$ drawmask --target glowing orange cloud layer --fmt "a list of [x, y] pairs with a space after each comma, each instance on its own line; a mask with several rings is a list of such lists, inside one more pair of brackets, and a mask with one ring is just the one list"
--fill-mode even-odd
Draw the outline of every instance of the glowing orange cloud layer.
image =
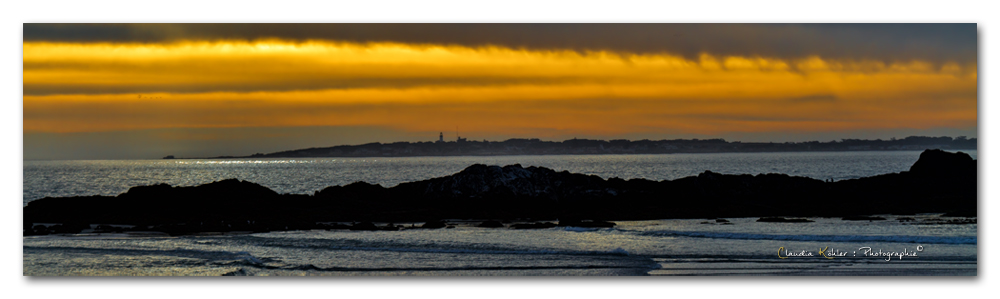
[[796, 61], [751, 57], [718, 57], [706, 54], [696, 61], [670, 55], [629, 55], [605, 52], [531, 51], [494, 47], [481, 48], [383, 43], [369, 44], [265, 41], [261, 42], [190, 42], [166, 44], [104, 44], [24, 43], [24, 132], [84, 132], [183, 127], [382, 126], [411, 131], [435, 131], [460, 125], [466, 131], [527, 134], [544, 131], [616, 134], [665, 131], [710, 134], [723, 132], [816, 131], [905, 128], [970, 127], [977, 125], [977, 71], [974, 66], [920, 62], [891, 64], [875, 61], [834, 61], [817, 57]]

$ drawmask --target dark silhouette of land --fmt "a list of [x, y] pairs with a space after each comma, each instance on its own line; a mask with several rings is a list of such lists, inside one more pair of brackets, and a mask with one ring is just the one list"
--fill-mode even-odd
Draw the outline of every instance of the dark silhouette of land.
[[[33, 201], [23, 208], [25, 235], [78, 232], [92, 224], [103, 224], [106, 231], [123, 230], [107, 224], [135, 225], [134, 230], [151, 230], [177, 234], [204, 232], [292, 230], [303, 229], [400, 229], [395, 225], [375, 226], [372, 222], [426, 222], [424, 228], [448, 227], [441, 219], [480, 219], [482, 227], [538, 228], [551, 227], [558, 224], [545, 222], [508, 225], [504, 223], [559, 219], [559, 225], [606, 227], [614, 225], [601, 220], [639, 220], [681, 218], [766, 217], [842, 217], [855, 221], [861, 215], [885, 214], [944, 213], [948, 216], [977, 216], [977, 163], [968, 154], [926, 149], [908, 171], [834, 182], [782, 174], [728, 175], [707, 171], [698, 175], [674, 180], [654, 181], [643, 179], [603, 179], [597, 176], [562, 172], [540, 167], [472, 165], [457, 174], [420, 181], [403, 183], [391, 188], [361, 182], [324, 188], [311, 195], [279, 194], [255, 183], [230, 179], [193, 187], [174, 187], [164, 184], [134, 187], [119, 196], [45, 198]], [[966, 220], [943, 220], [939, 223], [970, 223]], [[777, 218], [766, 218], [761, 221], [783, 222]], [[60, 224], [47, 227], [40, 223]], [[349, 225], [332, 222], [356, 222]], [[789, 223], [803, 220], [785, 219]]]
[[511, 139], [504, 141], [471, 141], [460, 137], [455, 141], [445, 142], [443, 138], [435, 142], [415, 142], [375, 143], [292, 150], [265, 154], [260, 153], [249, 156], [223, 156], [211, 158], [272, 158], [295, 157], [398, 157], [421, 156], [480, 156], [503, 155], [566, 155], [589, 154], [648, 154], [693, 153], [750, 152], [793, 152], [826, 151], [919, 150], [930, 148], [957, 150], [973, 150], [977, 148], [977, 139], [963, 137], [930, 137], [913, 136], [900, 139], [880, 140], [843, 139], [838, 141], [822, 142], [817, 141], [776, 143], [770, 142], [728, 142], [723, 139], [704, 139], [644, 140], [632, 141], [623, 139], [606, 141], [602, 140], [574, 139], [558, 142], [535, 139]]

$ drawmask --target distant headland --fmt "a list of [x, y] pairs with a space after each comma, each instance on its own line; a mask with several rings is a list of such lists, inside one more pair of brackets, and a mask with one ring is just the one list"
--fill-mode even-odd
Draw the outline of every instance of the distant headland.
[[[264, 154], [259, 153], [248, 156], [223, 156], [203, 158], [288, 158], [311, 157], [403, 157], [426, 156], [489, 156], [512, 155], [573, 155], [707, 153], [748, 152], [799, 152], [822, 151], [875, 151], [920, 150], [928, 148], [955, 150], [977, 150], [977, 138], [955, 137], [934, 137], [914, 136], [898, 139], [881, 140], [845, 139], [837, 141], [821, 142], [817, 141], [776, 143], [772, 142], [728, 142], [723, 139], [628, 140], [624, 139], [613, 140], [571, 139], [563, 141], [543, 141], [539, 139], [510, 139], [503, 141], [477, 141], [459, 137], [454, 141], [445, 141], [442, 133], [435, 142], [417, 142], [371, 143], [359, 145], [349, 145], [291, 150]], [[175, 159], [172, 154], [163, 159]]]

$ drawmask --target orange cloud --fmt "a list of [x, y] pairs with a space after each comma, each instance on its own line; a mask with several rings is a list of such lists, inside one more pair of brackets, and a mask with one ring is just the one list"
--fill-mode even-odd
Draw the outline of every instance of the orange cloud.
[[186, 42], [162, 44], [56, 43], [24, 42], [24, 132], [80, 132], [172, 128], [307, 126], [381, 126], [410, 131], [434, 131], [459, 125], [466, 131], [506, 133], [534, 133], [553, 130], [605, 135], [665, 131], [697, 133], [789, 131], [808, 132], [865, 129], [968, 127], [977, 125], [977, 71], [974, 66], [920, 62], [889, 64], [881, 62], [832, 60], [814, 57], [797, 61], [703, 54], [697, 61], [667, 54], [637, 55], [607, 52], [533, 51], [494, 47], [472, 48], [455, 46], [384, 43], [288, 42], [275, 40], [256, 42]]

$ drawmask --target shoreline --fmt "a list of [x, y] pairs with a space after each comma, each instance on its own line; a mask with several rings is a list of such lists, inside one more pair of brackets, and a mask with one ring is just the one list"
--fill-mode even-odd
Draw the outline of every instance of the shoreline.
[[[176, 157], [172, 159], [155, 158], [135, 159], [26, 159], [21, 161], [40, 162], [71, 161], [159, 161], [182, 160], [237, 160], [260, 159], [368, 159], [411, 158], [470, 157], [509, 157], [536, 156], [546, 157], [553, 156], [624, 156], [667, 155], [690, 155], [713, 154], [766, 154], [771, 153], [775, 154], [784, 153], [862, 153], [895, 152], [922, 152], [922, 149], [894, 149], [892, 150], [828, 150], [794, 151], [722, 152], [688, 152], [666, 153], [610, 153], [588, 154], [508, 154], [486, 155], [421, 155], [399, 156], [329, 156], [305, 157], [293, 156], [283, 157], [233, 156], [203, 157]], [[949, 148], [944, 150], [951, 152], [978, 151], [978, 148]]]
[[[900, 148], [898, 149], [878, 149], [834, 150], [828, 149], [806, 150], [779, 150], [739, 151], [692, 151], [670, 152], [608, 152], [602, 153], [598, 152], [592, 153], [500, 153], [478, 154], [436, 154], [414, 155], [385, 155], [381, 156], [369, 155], [306, 156], [288, 155], [267, 155], [257, 156], [253, 155], [247, 156], [226, 156], [204, 157], [183, 157], [152, 159], [139, 159], [143, 160], [186, 160], [241, 159], [286, 159], [291, 158], [295, 159], [326, 158], [369, 158], [373, 159], [386, 158], [409, 158], [432, 157], [491, 157], [514, 156], [582, 156], [595, 155], [599, 156], [608, 155], [673, 155], [696, 154], [728, 154], [751, 153], [827, 153], [850, 152], [890, 152], [913, 151], [921, 151], [921, 148]], [[978, 151], [978, 147], [961, 147], [959, 148], [944, 148], [949, 151]]]
[[[839, 141], [822, 142], [816, 141], [794, 142], [729, 142], [721, 138], [709, 139], [637, 140], [618, 139], [613, 140], [572, 139], [561, 141], [543, 141], [537, 138], [515, 138], [502, 141], [478, 141], [458, 138], [454, 141], [445, 141], [442, 136], [439, 140], [432, 142], [403, 142], [383, 143], [377, 142], [358, 145], [345, 145], [288, 150], [264, 154], [258, 153], [246, 156], [215, 156], [206, 159], [240, 158], [359, 157], [464, 156], [531, 155], [644, 154], [769, 152], [851, 151], [876, 150], [919, 150], [927, 148], [934, 148], [956, 150], [966, 150], [977, 149], [977, 138], [911, 136], [900, 139], [893, 138], [889, 140], [843, 139]], [[178, 159], [173, 155], [168, 155], [162, 159]]]
[[[390, 222], [372, 222], [371, 224], [380, 229], [353, 228], [348, 222], [330, 223], [316, 223], [320, 227], [267, 231], [203, 231], [175, 234], [169, 232], [154, 230], [135, 230], [135, 225], [109, 224], [123, 229], [121, 230], [106, 230], [97, 228], [108, 224], [89, 224], [90, 228], [86, 228], [77, 233], [58, 233], [27, 235], [23, 237], [46, 236], [83, 238], [94, 237], [124, 237], [131, 238], [154, 237], [201, 236], [215, 236], [246, 235], [258, 233], [277, 232], [332, 231], [402, 231], [436, 229], [465, 228], [488, 229], [510, 229], [514, 230], [555, 228], [568, 231], [589, 231], [617, 227], [614, 221], [621, 222], [662, 221], [679, 220], [704, 220], [700, 224], [731, 225], [727, 219], [671, 218], [667, 219], [615, 220], [604, 222], [611, 225], [596, 226], [576, 223], [559, 223], [558, 219], [523, 220], [506, 222], [501, 226], [482, 226], [483, 223], [496, 221], [488, 219], [446, 219], [440, 220], [447, 226], [430, 228], [420, 226], [427, 223], [417, 222], [398, 223]], [[978, 225], [977, 217], [955, 216], [950, 216], [940, 213], [921, 213], [916, 215], [899, 215], [889, 214], [871, 215], [885, 219], [864, 221], [897, 222], [903, 225]], [[809, 223], [819, 219], [845, 222], [843, 223], [859, 222], [848, 217], [808, 217], [810, 221], [761, 221], [761, 220], [775, 217], [741, 217], [756, 222], [783, 223]], [[552, 226], [517, 228], [516, 225], [533, 224], [546, 222], [556, 224]], [[62, 223], [34, 223], [51, 228]], [[382, 229], [394, 224], [400, 229]], [[915, 216], [923, 219], [916, 219], [907, 216]], [[342, 225], [335, 228], [329, 225]]]
[[[130, 237], [112, 234], [93, 235], [25, 237], [25, 275], [155, 275], [324, 275], [348, 276], [369, 275], [526, 275], [649, 275], [658, 276], [713, 275], [824, 276], [907, 275], [960, 276], [977, 275], [976, 225], [961, 228], [962, 233], [943, 238], [903, 223], [884, 223], [877, 228], [861, 231], [867, 224], [838, 219], [816, 219], [816, 224], [757, 223], [754, 218], [734, 219], [736, 226], [701, 225], [699, 220], [621, 222], [621, 227], [598, 229], [557, 228], [516, 232], [463, 225], [453, 230], [430, 230], [362, 232], [343, 230], [292, 231], [249, 234], [238, 232], [169, 236], [165, 234]], [[888, 261], [882, 256], [870, 256], [861, 252], [827, 259], [819, 256], [779, 258], [776, 252], [780, 246], [798, 253], [803, 250], [815, 253], [828, 245], [831, 251], [852, 251], [867, 247], [875, 251], [923, 250], [916, 256], [894, 257]], [[143, 264], [145, 260], [177, 262], [169, 269]], [[562, 241], [539, 247], [536, 239], [542, 236]], [[408, 257], [389, 264], [380, 262], [385, 257]], [[796, 238], [776, 234], [786, 229], [796, 231]], [[892, 236], [879, 235], [886, 228], [897, 233]], [[185, 262], [189, 257], [205, 260], [194, 264]], [[678, 245], [666, 248], [654, 246], [662, 242]], [[62, 266], [55, 270], [42, 262], [52, 262]], [[575, 242], [580, 238], [602, 240], [598, 242]], [[614, 241], [623, 238], [634, 242], [625, 244]], [[938, 215], [920, 215], [916, 218], [932, 218]], [[835, 238], [830, 233], [850, 234]], [[511, 262], [497, 265], [496, 259]], [[747, 232], [752, 239], [738, 236]]]

